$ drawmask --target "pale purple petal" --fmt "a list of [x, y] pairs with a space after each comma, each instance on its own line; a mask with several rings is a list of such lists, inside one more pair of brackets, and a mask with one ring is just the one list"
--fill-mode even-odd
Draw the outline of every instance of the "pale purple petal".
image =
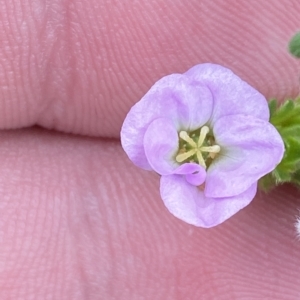
[[239, 115], [234, 115], [221, 118], [215, 124], [213, 130], [217, 144], [222, 148], [219, 157], [214, 160], [207, 172], [205, 195], [209, 197], [228, 197], [237, 195], [243, 192], [264, 175], [272, 171], [281, 160], [284, 152], [284, 145], [281, 137], [273, 125], [263, 120], [251, 116]]
[[213, 100], [210, 91], [207, 87], [196, 82], [184, 75], [178, 74], [173, 74], [163, 78], [156, 83], [139, 102], [134, 105], [129, 112], [123, 124], [121, 132], [121, 142], [123, 148], [131, 160], [138, 166], [145, 169], [152, 169], [146, 158], [143, 145], [143, 138], [148, 126], [154, 119], [161, 118], [167, 118], [171, 120], [177, 130], [193, 130], [198, 128], [205, 124], [210, 119], [212, 110]]
[[240, 114], [250, 115], [264, 120], [269, 120], [269, 110], [267, 102], [264, 96], [236, 75], [231, 70], [219, 65], [207, 63], [204, 64], [196, 65], [185, 73], [186, 75], [202, 84], [207, 85], [210, 89], [214, 98], [214, 105], [212, 117], [210, 121], [212, 125], [220, 118], [227, 115]]
[[184, 177], [177, 175], [169, 175], [167, 176], [162, 176], [160, 184], [160, 192], [165, 205], [172, 214], [178, 218], [190, 224], [201, 227], [212, 227], [223, 222], [249, 204], [256, 194], [257, 186], [256, 182], [245, 191], [239, 195], [232, 197], [224, 198], [211, 198], [205, 197], [203, 191], [187, 182]]
[[150, 165], [157, 173], [161, 175], [165, 175], [172, 174], [179, 164], [174, 159], [178, 151], [179, 140], [177, 131], [170, 119], [160, 118], [153, 121], [148, 127], [146, 132], [144, 136], [144, 148], [147, 159]]
[[195, 186], [198, 186], [204, 183], [206, 176], [206, 172], [204, 168], [198, 164], [194, 163], [184, 163], [175, 170], [174, 170], [173, 174], [176, 174], [185, 175], [185, 180], [186, 178], [187, 182]]

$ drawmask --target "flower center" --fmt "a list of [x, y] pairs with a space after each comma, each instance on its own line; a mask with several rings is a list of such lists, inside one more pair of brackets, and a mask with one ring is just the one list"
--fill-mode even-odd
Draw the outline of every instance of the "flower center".
[[203, 126], [201, 129], [196, 131], [189, 134], [185, 131], [180, 131], [179, 134], [180, 139], [179, 142], [179, 150], [177, 155], [175, 158], [178, 163], [186, 162], [196, 162], [206, 168], [221, 150], [220, 146], [215, 144], [213, 136], [207, 137], [209, 130], [208, 126]]

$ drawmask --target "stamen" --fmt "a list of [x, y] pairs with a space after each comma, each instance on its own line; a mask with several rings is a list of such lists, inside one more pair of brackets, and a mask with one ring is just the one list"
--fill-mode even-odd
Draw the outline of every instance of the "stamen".
[[198, 163], [204, 167], [206, 170], [206, 165], [202, 155], [200, 151], [198, 149], [197, 154]]
[[210, 158], [214, 159], [216, 157], [217, 153], [214, 153], [210, 152], [209, 155]]
[[189, 151], [181, 154], [177, 155], [175, 159], [176, 159], [176, 161], [180, 163], [189, 158], [189, 157], [194, 155], [197, 151], [197, 149], [193, 149]]
[[[197, 159], [197, 163], [202, 166], [206, 169], [206, 165], [204, 157], [202, 152], [208, 152], [208, 156], [205, 155], [206, 158], [209, 157], [212, 159], [214, 159], [221, 149], [219, 145], [213, 145], [214, 141], [212, 137], [210, 137], [205, 146], [202, 146], [204, 142], [209, 131], [209, 126], [203, 126], [200, 130], [199, 137], [197, 143], [194, 140], [197, 134], [193, 133], [190, 138], [190, 135], [185, 131], [179, 131], [179, 137], [184, 141], [183, 146], [181, 143], [181, 148], [177, 154], [175, 158], [178, 163], [189, 160], [190, 163], [194, 162], [193, 156], [196, 155]], [[187, 151], [187, 148], [191, 150]]]
[[201, 146], [200, 151], [205, 152], [215, 153], [219, 153], [221, 149], [219, 145], [213, 145], [215, 146], [202, 147]]
[[187, 142], [187, 143], [191, 145], [191, 146], [196, 148], [197, 146], [197, 145], [192, 138], [188, 135], [186, 131], [181, 131], [179, 134], [180, 138]]
[[198, 147], [201, 147], [209, 131], [209, 127], [208, 126], [204, 126], [201, 128], [200, 135], [198, 141]]

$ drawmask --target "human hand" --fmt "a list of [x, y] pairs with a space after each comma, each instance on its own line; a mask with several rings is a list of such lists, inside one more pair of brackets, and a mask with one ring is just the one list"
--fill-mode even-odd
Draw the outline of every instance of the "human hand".
[[[54, 1], [47, 3], [26, 0], [21, 3], [6, 0], [1, 7], [1, 75], [0, 123], [1, 129], [13, 129], [37, 125], [45, 129], [33, 128], [13, 131], [3, 131], [0, 135], [0, 209], [0, 236], [2, 243], [0, 254], [0, 299], [269, 299], [298, 299], [300, 292], [299, 266], [300, 261], [299, 246], [295, 238], [293, 225], [299, 204], [299, 191], [290, 186], [284, 186], [267, 195], [259, 193], [251, 205], [220, 226], [207, 230], [188, 225], [174, 218], [164, 207], [159, 194], [158, 175], [135, 168], [123, 152], [118, 141], [120, 128], [128, 109], [163, 75], [185, 71], [195, 64], [208, 61], [226, 66], [269, 98], [275, 96], [281, 99], [299, 94], [299, 64], [287, 52], [287, 42], [297, 29], [297, 10], [300, 6], [297, 1], [290, 1], [288, 5], [280, 1], [241, 3], [233, 1], [150, 1], [146, 3], [132, 1]], [[45, 130], [54, 129], [63, 133]]]

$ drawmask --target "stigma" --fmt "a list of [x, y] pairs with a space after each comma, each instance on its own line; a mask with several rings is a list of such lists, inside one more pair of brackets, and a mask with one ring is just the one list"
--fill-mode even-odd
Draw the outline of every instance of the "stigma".
[[206, 164], [205, 160], [203, 156], [203, 152], [208, 154], [211, 159], [214, 159], [221, 149], [219, 145], [208, 145], [210, 146], [203, 145], [209, 132], [209, 126], [203, 126], [200, 131], [198, 140], [195, 140], [195, 134], [192, 135], [192, 137], [185, 131], [179, 131], [179, 137], [185, 142], [183, 148], [179, 150], [179, 154], [175, 158], [178, 163], [181, 163], [186, 160], [195, 156], [196, 156], [199, 164], [206, 168]]

